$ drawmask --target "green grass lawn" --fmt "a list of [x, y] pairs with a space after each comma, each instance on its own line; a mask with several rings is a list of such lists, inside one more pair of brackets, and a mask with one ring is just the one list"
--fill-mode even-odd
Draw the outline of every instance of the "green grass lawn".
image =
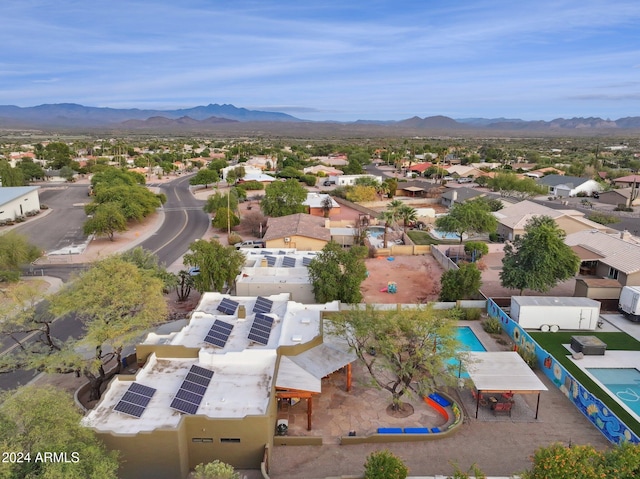
[[[640, 436], [640, 423], [615, 401], [571, 361], [567, 358], [568, 352], [562, 344], [570, 344], [572, 336], [579, 335], [575, 332], [559, 332], [555, 333], [529, 332], [531, 336], [540, 346], [546, 350], [564, 366], [566, 370], [588, 390], [597, 397], [619, 418], [631, 429]], [[607, 350], [617, 350], [640, 351], [640, 341], [622, 332], [595, 332], [588, 332], [588, 335], [597, 337], [607, 345]]]
[[435, 239], [428, 233], [424, 231], [416, 230], [410, 230], [406, 232], [406, 233], [416, 245], [424, 245], [447, 244], [459, 244], [459, 241], [444, 241]]

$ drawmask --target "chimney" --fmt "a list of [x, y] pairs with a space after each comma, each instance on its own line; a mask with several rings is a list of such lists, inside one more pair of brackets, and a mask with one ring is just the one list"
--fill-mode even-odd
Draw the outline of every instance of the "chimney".
[[243, 305], [239, 305], [238, 308], [237, 313], [237, 317], [238, 319], [242, 319], [246, 318], [246, 307]]
[[457, 191], [453, 190], [455, 191], [452, 191], [451, 200], [452, 204], [456, 202], [457, 198]]
[[631, 236], [633, 236], [626, 230], [624, 230], [620, 232], [620, 239], [627, 242], [631, 240]]

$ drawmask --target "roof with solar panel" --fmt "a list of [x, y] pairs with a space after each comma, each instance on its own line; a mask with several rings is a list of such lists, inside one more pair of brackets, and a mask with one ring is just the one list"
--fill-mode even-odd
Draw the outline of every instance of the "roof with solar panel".
[[[246, 416], [268, 414], [275, 373], [279, 347], [306, 343], [321, 335], [321, 311], [339, 311], [339, 302], [306, 305], [290, 301], [288, 293], [266, 296], [237, 297], [218, 293], [204, 293], [188, 324], [177, 333], [151, 334], [141, 345], [162, 346], [162, 358], [152, 352], [143, 368], [136, 373], [134, 380], [114, 379], [99, 403], [83, 420], [84, 424], [98, 431], [110, 431], [125, 435], [178, 426], [183, 417], [198, 415], [214, 418], [242, 418]], [[191, 349], [197, 354], [197, 358], [165, 357], [170, 346], [176, 346], [179, 357]]]

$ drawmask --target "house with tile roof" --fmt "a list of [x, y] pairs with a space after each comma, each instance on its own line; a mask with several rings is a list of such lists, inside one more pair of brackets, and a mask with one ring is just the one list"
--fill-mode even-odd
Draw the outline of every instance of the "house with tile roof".
[[307, 402], [307, 428], [312, 429], [312, 405], [315, 396], [322, 392], [322, 378], [344, 367], [349, 371], [355, 356], [339, 338], [322, 337], [324, 314], [339, 311], [339, 301], [322, 304], [304, 304], [292, 301], [286, 293], [261, 297], [223, 295], [219, 293], [204, 293], [186, 325], [172, 331], [151, 333], [136, 347], [137, 371], [115, 376], [99, 402], [83, 417], [82, 424], [92, 429], [109, 449], [119, 451], [122, 460], [118, 478], [127, 479], [145, 477], [160, 479], [185, 478], [196, 465], [218, 459], [240, 469], [260, 469], [261, 463], [269, 461], [280, 416], [279, 404], [294, 397]]
[[326, 225], [328, 220], [307, 214], [303, 213], [296, 214], [279, 217], [269, 217], [267, 223], [267, 229], [263, 239], [266, 248], [294, 248], [300, 251], [320, 251], [331, 239], [331, 234], [330, 230]]
[[593, 179], [562, 175], [553, 174], [545, 176], [537, 181], [538, 184], [547, 187], [549, 195], [561, 197], [574, 197], [581, 193], [591, 196], [593, 192], [599, 192], [603, 189], [598, 182]]
[[547, 216], [552, 218], [561, 230], [562, 229], [567, 234], [585, 230], [593, 230], [607, 232], [611, 230], [607, 227], [589, 220], [585, 218], [584, 213], [574, 210], [558, 210], [527, 200], [506, 207], [493, 213], [498, 220], [497, 235], [505, 240], [512, 240], [525, 233], [525, 227], [528, 221], [535, 217], [542, 216]]
[[613, 181], [614, 185], [622, 187], [627, 186], [631, 186], [635, 184], [640, 185], [640, 175], [630, 175], [622, 177], [616, 178]]
[[617, 234], [607, 234], [601, 231], [591, 230], [584, 230], [567, 235], [564, 242], [571, 247], [581, 259], [581, 273], [597, 278], [608, 278], [617, 280], [623, 286], [640, 286], [640, 245], [628, 232], [624, 231]]

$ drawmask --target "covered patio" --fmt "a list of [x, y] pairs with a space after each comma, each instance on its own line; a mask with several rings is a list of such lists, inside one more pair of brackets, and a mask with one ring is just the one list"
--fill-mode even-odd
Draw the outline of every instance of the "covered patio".
[[540, 392], [549, 390], [547, 388], [526, 363], [517, 352], [509, 351], [505, 352], [469, 352], [467, 369], [471, 380], [474, 384], [475, 414], [476, 420], [481, 405], [489, 406], [496, 413], [502, 411], [511, 413], [511, 409], [514, 404], [514, 395], [525, 394], [537, 394], [535, 410], [535, 420], [538, 416], [540, 399]]

